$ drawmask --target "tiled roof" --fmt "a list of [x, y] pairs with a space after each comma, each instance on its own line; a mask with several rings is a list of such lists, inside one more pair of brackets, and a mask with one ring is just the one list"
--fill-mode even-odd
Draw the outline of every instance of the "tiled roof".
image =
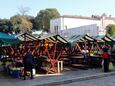
[[[78, 19], [84, 19], [95, 20], [99, 20], [103, 17], [101, 16], [94, 16], [90, 17], [86, 16], [72, 15], [65, 15], [58, 17], [61, 18], [59, 17], [66, 18], [78, 18], [76, 19], [80, 18]], [[106, 19], [115, 20], [115, 17], [109, 17], [105, 16]]]
[[59, 17], [68, 18], [76, 18], [83, 19], [96, 20], [100, 20], [102, 18], [100, 17], [90, 17], [84, 16], [72, 15], [64, 15]]

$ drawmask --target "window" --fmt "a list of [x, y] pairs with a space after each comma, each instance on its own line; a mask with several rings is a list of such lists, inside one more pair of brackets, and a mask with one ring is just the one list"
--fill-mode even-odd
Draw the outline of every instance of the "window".
[[54, 31], [57, 35], [58, 33], [58, 26], [54, 26]]

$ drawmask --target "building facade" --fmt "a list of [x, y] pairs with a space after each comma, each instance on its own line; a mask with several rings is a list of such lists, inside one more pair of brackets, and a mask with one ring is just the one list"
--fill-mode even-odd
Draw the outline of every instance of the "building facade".
[[59, 34], [63, 36], [79, 35], [81, 35], [88, 34], [93, 36], [98, 35], [105, 35], [106, 31], [105, 29], [107, 25], [111, 24], [115, 24], [115, 18], [104, 16], [95, 16], [89, 17], [79, 16], [75, 16], [66, 15], [62, 16], [58, 17], [60, 18], [52, 19], [50, 22], [50, 32], [53, 33]]

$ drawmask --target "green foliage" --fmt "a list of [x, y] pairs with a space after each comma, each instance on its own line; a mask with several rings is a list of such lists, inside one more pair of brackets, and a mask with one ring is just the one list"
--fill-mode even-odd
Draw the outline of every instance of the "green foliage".
[[29, 11], [25, 8], [21, 8], [20, 10], [20, 14], [12, 16], [10, 19], [0, 19], [0, 32], [8, 32], [6, 33], [10, 32], [14, 32], [13, 31], [17, 33], [24, 32], [22, 33], [27, 32], [31, 32], [32, 29], [37, 30], [41, 30], [46, 31], [48, 32], [50, 28], [50, 19], [56, 18], [60, 16], [59, 11], [58, 13], [57, 9], [53, 8], [50, 9], [40, 10], [36, 17], [31, 17], [33, 16], [24, 15]]
[[108, 25], [106, 28], [106, 32], [108, 33], [105, 33], [111, 36], [115, 36], [115, 25], [109, 24], [111, 25]]
[[11, 16], [10, 20], [13, 26], [12, 25], [13, 30], [17, 33], [20, 32], [20, 25], [21, 21], [19, 15], [16, 15], [12, 17]]
[[30, 20], [31, 18], [29, 16], [25, 16], [24, 14], [24, 16], [16, 15], [12, 17], [10, 18], [12, 19], [10, 19], [12, 23], [13, 27], [12, 27], [15, 32], [20, 32], [25, 33], [26, 32], [30, 32], [32, 28], [32, 24]]
[[43, 30], [48, 32], [50, 28], [50, 20], [54, 18], [56, 18], [60, 16], [59, 11], [58, 13], [57, 9], [52, 8], [50, 9], [40, 10], [38, 14], [35, 18], [35, 21], [34, 21], [36, 25], [36, 29], [43, 29]]
[[12, 25], [9, 19], [0, 19], [0, 32], [6, 32], [7, 33], [12, 31]]

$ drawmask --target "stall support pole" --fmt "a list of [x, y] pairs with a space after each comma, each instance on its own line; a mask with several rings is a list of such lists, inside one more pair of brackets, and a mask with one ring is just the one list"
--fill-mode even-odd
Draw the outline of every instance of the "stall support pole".
[[60, 73], [63, 69], [63, 61], [58, 61], [58, 73]]

